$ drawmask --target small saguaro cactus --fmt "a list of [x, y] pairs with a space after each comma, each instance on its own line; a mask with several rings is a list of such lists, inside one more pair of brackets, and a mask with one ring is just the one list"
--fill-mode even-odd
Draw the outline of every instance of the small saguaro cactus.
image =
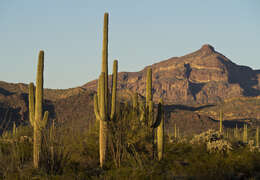
[[246, 143], [247, 143], [247, 137], [248, 139], [247, 134], [247, 124], [245, 122], [244, 127], [243, 131], [244, 129], [243, 134], [243, 142]]
[[174, 129], [174, 137], [177, 138], [177, 129], [176, 124], [175, 122]]
[[16, 123], [14, 121], [13, 124], [13, 129], [12, 134], [13, 132], [13, 137], [15, 137], [17, 133]]
[[101, 74], [98, 81], [97, 95], [94, 96], [94, 109], [96, 117], [96, 119], [100, 121], [99, 142], [100, 166], [103, 167], [106, 157], [107, 142], [108, 138], [107, 139], [108, 129], [108, 121], [111, 120], [115, 119], [116, 109], [117, 84], [118, 62], [117, 60], [114, 60], [113, 66], [112, 91], [111, 95], [112, 93], [111, 99], [109, 98], [108, 83], [108, 17], [108, 13], [105, 13], [104, 16], [103, 38], [102, 59], [102, 65]]
[[236, 123], [236, 126], [234, 130], [234, 137], [237, 138], [238, 138], [238, 128]]
[[222, 127], [223, 119], [223, 110], [221, 107], [219, 115], [219, 132], [222, 133], [223, 131], [223, 125]]
[[147, 69], [146, 86], [146, 117], [147, 117], [146, 121], [148, 128], [151, 124], [152, 126], [153, 121], [152, 114], [153, 114], [152, 110], [153, 112], [153, 105], [152, 88], [152, 69], [150, 68]]
[[256, 146], [259, 147], [259, 127], [257, 127], [256, 130]]
[[29, 84], [29, 117], [30, 123], [33, 127], [33, 133], [34, 131], [33, 138], [33, 160], [34, 168], [38, 168], [39, 166], [40, 155], [42, 138], [41, 133], [42, 129], [46, 126], [49, 113], [47, 110], [44, 114], [44, 117], [42, 117], [43, 109], [43, 83], [44, 57], [44, 52], [40, 51], [39, 55], [37, 71], [36, 84], [35, 94], [34, 91], [34, 84], [32, 83]]
[[158, 127], [157, 128], [157, 146], [158, 156], [158, 160], [161, 160], [163, 158], [164, 144], [164, 114], [162, 104], [163, 106], [163, 101], [164, 100], [160, 99], [160, 103], [158, 105], [158, 112], [156, 122], [157, 120], [158, 119], [160, 123]]

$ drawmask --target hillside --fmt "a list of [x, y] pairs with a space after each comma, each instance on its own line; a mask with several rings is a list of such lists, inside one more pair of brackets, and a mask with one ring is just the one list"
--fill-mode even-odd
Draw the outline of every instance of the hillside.
[[[167, 104], [165, 108], [167, 117], [166, 122], [167, 131], [171, 134], [174, 123], [176, 123], [182, 132], [197, 133], [209, 128], [218, 128], [217, 121], [219, 117], [219, 111], [221, 107], [224, 109], [224, 119], [231, 123], [223, 123], [227, 126], [246, 121], [252, 124], [258, 122], [260, 100], [258, 96], [260, 91], [259, 80], [259, 71], [250, 69], [250, 67], [237, 65], [220, 53], [215, 51], [213, 47], [209, 45], [203, 45], [200, 49], [190, 54], [180, 57], [174, 57], [157, 63], [147, 67], [138, 72], [120, 72], [118, 80], [119, 99], [128, 98], [127, 91], [138, 92], [141, 96], [145, 96], [145, 87], [146, 71], [148, 67], [152, 67], [153, 75], [153, 95], [155, 102], [162, 96]], [[62, 123], [67, 123], [84, 128], [87, 127], [95, 121], [95, 117], [93, 111], [93, 95], [96, 89], [96, 80], [87, 83], [81, 87], [67, 89], [63, 90], [55, 89], [44, 89], [44, 95], [45, 101], [44, 108], [50, 111], [50, 117], [56, 121]], [[3, 129], [10, 128], [13, 122], [20, 124], [28, 124], [28, 85], [20, 83], [9, 83], [0, 81], [0, 122]]]

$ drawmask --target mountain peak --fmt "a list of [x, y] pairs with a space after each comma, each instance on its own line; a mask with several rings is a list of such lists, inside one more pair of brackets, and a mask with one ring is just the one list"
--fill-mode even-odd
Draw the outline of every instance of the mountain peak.
[[215, 51], [214, 47], [209, 44], [204, 44], [201, 48], [200, 50], [204, 52], [209, 52], [210, 53], [215, 52]]

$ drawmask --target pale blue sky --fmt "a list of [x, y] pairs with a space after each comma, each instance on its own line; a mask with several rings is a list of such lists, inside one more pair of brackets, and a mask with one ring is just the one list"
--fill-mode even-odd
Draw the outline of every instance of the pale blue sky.
[[19, 82], [28, 83], [35, 80], [37, 57], [40, 49], [45, 50], [45, 88], [66, 88], [80, 86], [97, 77], [100, 71], [101, 58], [103, 15], [105, 11], [110, 13], [109, 35], [109, 69], [112, 70], [112, 62], [116, 57], [119, 61], [119, 71], [138, 71], [147, 65], [175, 56], [181, 56], [196, 50], [206, 43], [213, 45], [215, 49], [225, 55], [237, 64], [247, 65], [255, 69], [260, 69], [260, 0], [254, 0], [175, 0], [130, 0], [126, 1], [120, 0], [30, 0], [0, 0], [0, 80], [11, 82]]

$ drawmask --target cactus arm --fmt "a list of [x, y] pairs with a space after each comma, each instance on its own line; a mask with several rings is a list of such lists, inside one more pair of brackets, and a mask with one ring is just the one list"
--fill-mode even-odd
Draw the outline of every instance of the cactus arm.
[[135, 92], [132, 99], [133, 99], [133, 109], [135, 110], [137, 108], [138, 102], [138, 94], [139, 93]]
[[47, 111], [45, 111], [44, 116], [42, 121], [39, 122], [41, 122], [40, 125], [41, 130], [42, 129], [46, 127], [49, 115], [49, 112]]
[[110, 119], [114, 119], [114, 118], [116, 111], [116, 99], [117, 91], [116, 93], [117, 89], [117, 81], [118, 65], [118, 61], [116, 60], [114, 60], [113, 67], [113, 74], [112, 89], [111, 107], [111, 110]]
[[148, 125], [154, 124], [153, 123], [153, 101], [149, 101], [149, 105], [148, 109], [149, 107], [148, 111], [149, 109], [148, 114], [148, 118], [149, 116], [148, 121]]
[[100, 120], [101, 118], [99, 113], [98, 104], [98, 97], [95, 93], [94, 98], [94, 112], [97, 120]]
[[161, 124], [161, 120], [162, 112], [161, 101], [158, 105], [158, 110], [156, 118], [156, 120], [152, 126], [150, 127], [152, 128], [156, 128]]
[[34, 85], [35, 84], [31, 83], [29, 85], [29, 119], [31, 126], [34, 126], [35, 119], [34, 121], [35, 115], [35, 111], [34, 107], [35, 109], [34, 100]]

